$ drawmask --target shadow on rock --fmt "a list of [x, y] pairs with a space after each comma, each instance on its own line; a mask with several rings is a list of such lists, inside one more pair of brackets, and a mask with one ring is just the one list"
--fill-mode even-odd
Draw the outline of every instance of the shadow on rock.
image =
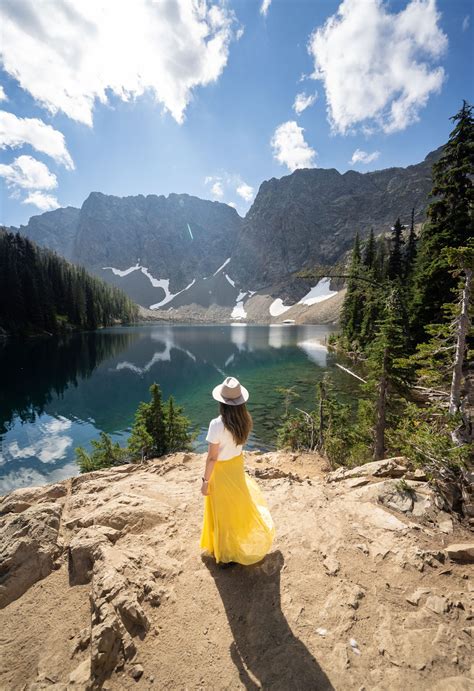
[[279, 551], [268, 555], [260, 564], [252, 566], [237, 566], [227, 569], [220, 569], [212, 558], [203, 557], [204, 562], [214, 579], [223, 603], [234, 640], [230, 648], [230, 655], [238, 670], [240, 679], [245, 688], [253, 690], [261, 688], [276, 690], [299, 689], [303, 690], [316, 689], [320, 691], [333, 689], [329, 679], [304, 644], [293, 633], [281, 609], [280, 575], [284, 562], [283, 554]]

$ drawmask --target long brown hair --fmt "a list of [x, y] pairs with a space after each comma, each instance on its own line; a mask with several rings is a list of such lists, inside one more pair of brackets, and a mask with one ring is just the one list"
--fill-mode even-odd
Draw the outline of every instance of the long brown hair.
[[245, 403], [238, 405], [228, 405], [221, 402], [220, 405], [220, 413], [223, 419], [224, 427], [230, 431], [236, 445], [240, 445], [245, 443], [252, 429], [253, 425], [252, 417], [248, 411]]

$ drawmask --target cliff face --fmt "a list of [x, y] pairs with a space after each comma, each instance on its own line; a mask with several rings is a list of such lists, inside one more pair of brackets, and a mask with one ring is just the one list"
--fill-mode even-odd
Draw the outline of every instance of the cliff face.
[[80, 210], [73, 207], [65, 207], [31, 217], [27, 225], [19, 228], [10, 227], [10, 230], [19, 232], [38, 244], [54, 251], [66, 259], [71, 260], [73, 253], [73, 248], [77, 232], [78, 223], [80, 215]]
[[412, 208], [415, 208], [415, 222], [424, 221], [428, 195], [431, 189], [431, 169], [433, 162], [439, 158], [441, 149], [429, 154], [422, 163], [406, 168], [393, 168], [362, 174], [351, 170], [341, 175], [337, 170], [310, 169], [298, 170], [288, 176], [262, 183], [256, 198], [244, 221], [233, 258], [234, 265], [238, 267], [242, 279], [247, 282], [253, 276], [258, 288], [277, 282], [284, 276], [316, 264], [331, 265], [339, 261], [346, 251], [351, 248], [357, 231], [364, 238], [373, 226], [376, 234], [390, 229], [398, 216], [408, 225]]
[[[136, 465], [126, 465], [71, 478], [58, 484], [18, 489], [0, 499], [0, 627], [0, 689], [33, 688], [129, 689], [137, 680], [139, 688], [320, 689], [467, 689], [473, 686], [472, 645], [473, 593], [469, 591], [467, 561], [474, 559], [472, 537], [442, 505], [419, 472], [412, 472], [400, 458], [371, 463], [360, 468], [328, 474], [321, 459], [315, 454], [302, 455], [279, 453], [246, 455], [246, 466], [264, 491], [276, 528], [276, 540], [265, 560], [251, 567], [216, 568], [212, 558], [201, 557], [199, 547], [203, 500], [199, 492], [204, 456], [181, 454]], [[399, 489], [401, 475], [410, 490]]]
[[[351, 170], [342, 174], [333, 169], [304, 169], [279, 179], [263, 182], [248, 215], [243, 220], [232, 207], [222, 203], [206, 201], [184, 194], [137, 196], [121, 198], [97, 193], [90, 194], [80, 210], [68, 208], [33, 217], [20, 231], [37, 242], [53, 249], [122, 288], [141, 306], [168, 310], [196, 304], [203, 308], [226, 307], [228, 319], [240, 301], [243, 308], [256, 291], [273, 298], [283, 298], [295, 304], [312, 286], [294, 276], [299, 270], [319, 265], [330, 266], [341, 261], [351, 247], [357, 230], [363, 238], [373, 226], [376, 233], [389, 230], [398, 216], [406, 224], [414, 207], [416, 223], [423, 220], [431, 186], [431, 168], [442, 152], [439, 148], [419, 164], [403, 168], [394, 168], [362, 174]], [[334, 282], [329, 288], [342, 287]], [[213, 281], [215, 272], [221, 274]]]
[[169, 279], [169, 290], [174, 293], [182, 289], [197, 277], [212, 275], [216, 270], [232, 253], [241, 222], [241, 218], [234, 209], [224, 204], [202, 200], [192, 196], [172, 194], [168, 197], [152, 195], [120, 198], [93, 192], [84, 203], [81, 209], [73, 251], [73, 260], [97, 271], [106, 266], [124, 270], [138, 263], [147, 268], [151, 275], [159, 279]]

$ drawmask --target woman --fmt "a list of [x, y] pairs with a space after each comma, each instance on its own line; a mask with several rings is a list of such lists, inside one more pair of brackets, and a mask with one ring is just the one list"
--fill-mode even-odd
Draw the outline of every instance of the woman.
[[272, 519], [264, 499], [255, 481], [245, 473], [242, 449], [252, 428], [252, 419], [245, 404], [249, 397], [248, 391], [234, 377], [227, 377], [223, 383], [212, 390], [212, 397], [220, 403], [220, 415], [211, 421], [206, 439], [209, 443], [208, 452], [201, 490], [205, 497], [204, 516], [200, 546], [214, 556], [217, 563], [228, 564], [237, 563], [247, 565], [260, 561], [270, 549], [275, 533]]

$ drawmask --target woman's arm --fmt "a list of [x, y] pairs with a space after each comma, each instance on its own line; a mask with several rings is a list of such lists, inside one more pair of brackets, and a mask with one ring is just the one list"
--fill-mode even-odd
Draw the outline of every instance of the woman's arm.
[[202, 485], [201, 488], [201, 493], [205, 496], [209, 495], [208, 483], [211, 477], [215, 464], [217, 460], [219, 447], [219, 443], [208, 443], [208, 451]]

